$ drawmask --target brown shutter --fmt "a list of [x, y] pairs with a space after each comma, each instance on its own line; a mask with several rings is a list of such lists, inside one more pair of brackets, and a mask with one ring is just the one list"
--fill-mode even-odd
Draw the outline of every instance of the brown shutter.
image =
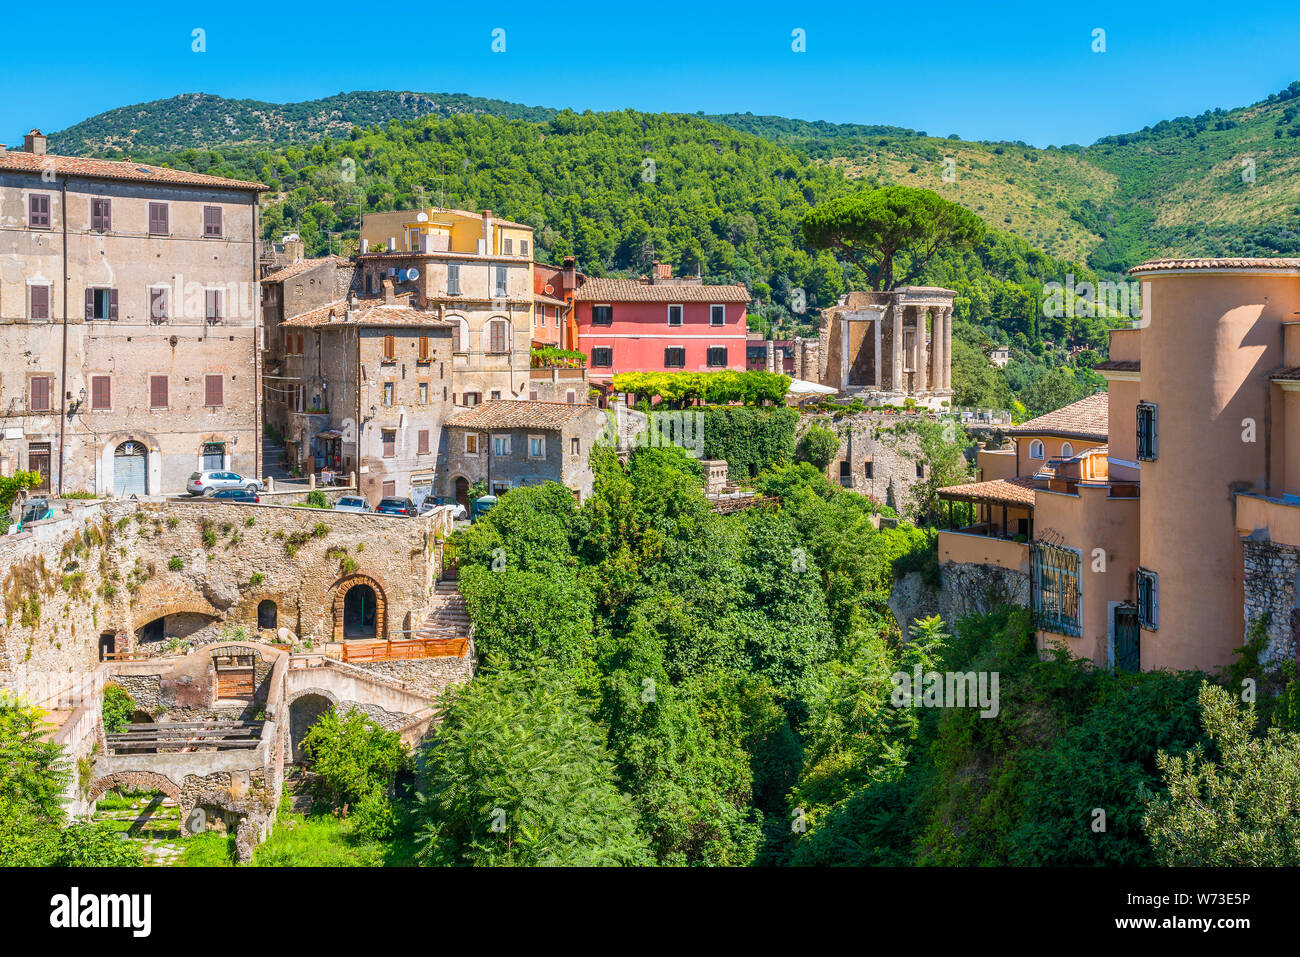
[[94, 289], [88, 287], [85, 291], [85, 310], [84, 317], [88, 322], [94, 318]]
[[92, 381], [92, 410], [107, 410], [111, 408], [111, 378], [107, 376], [93, 376]]
[[220, 207], [204, 206], [204, 236], [219, 237], [222, 235], [222, 211]]
[[50, 197], [45, 194], [31, 194], [29, 198], [29, 225], [33, 227], [47, 227], [51, 226], [50, 205]]
[[429, 451], [429, 430], [420, 430], [418, 433], [418, 441], [417, 454], [427, 454]]
[[210, 407], [223, 406], [223, 378], [220, 374], [205, 375], [205, 405]]
[[161, 203], [149, 203], [149, 232], [153, 235], [166, 235], [169, 231], [169, 214], [168, 205]]
[[50, 378], [41, 376], [30, 379], [29, 406], [30, 411], [50, 411]]
[[418, 358], [421, 360], [427, 360], [429, 357], [429, 338], [426, 336], [420, 336], [418, 340]]
[[43, 285], [34, 285], [29, 287], [30, 293], [30, 301], [29, 318], [34, 319], [49, 320], [49, 309], [50, 287]]
[[296, 351], [299, 356], [305, 354], [304, 347], [304, 338], [303, 334], [299, 333], [296, 338]]
[[150, 404], [151, 408], [166, 408], [168, 403], [168, 380], [166, 376], [150, 376]]
[[395, 348], [395, 338], [390, 335], [384, 337], [383, 344], [383, 355], [385, 359], [391, 359], [395, 358], [396, 349]]
[[109, 292], [109, 319], [115, 321], [118, 319], [118, 289], [111, 289]]

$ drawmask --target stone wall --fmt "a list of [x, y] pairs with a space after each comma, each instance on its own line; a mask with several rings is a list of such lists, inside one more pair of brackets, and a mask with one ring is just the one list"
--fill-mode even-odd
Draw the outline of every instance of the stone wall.
[[907, 417], [875, 412], [836, 415], [832, 413], [802, 415], [797, 430], [797, 440], [815, 424], [839, 434], [840, 446], [827, 471], [829, 480], [859, 493], [879, 504], [893, 507], [902, 515], [908, 514], [914, 505], [912, 489], [919, 479], [918, 468], [921, 458], [919, 437], [915, 433], [898, 435], [888, 431]]
[[1244, 588], [1243, 608], [1246, 632], [1248, 636], [1257, 622], [1262, 622], [1265, 630], [1265, 647], [1262, 660], [1276, 662], [1295, 659], [1300, 652], [1296, 640], [1296, 630], [1300, 622], [1300, 591], [1296, 588], [1300, 577], [1300, 548], [1248, 536], [1243, 542]]
[[398, 683], [404, 688], [436, 698], [449, 686], [469, 681], [472, 677], [475, 656], [472, 639], [464, 657], [449, 657], [378, 662], [360, 662], [352, 663], [354, 667]]
[[938, 614], [950, 631], [963, 616], [989, 612], [1002, 605], [1028, 606], [1030, 599], [1030, 577], [1022, 572], [991, 565], [960, 564], [949, 562], [940, 567], [941, 585], [937, 588], [926, 582], [920, 572], [911, 572], [896, 581], [888, 602], [902, 633], [906, 639], [912, 621]]

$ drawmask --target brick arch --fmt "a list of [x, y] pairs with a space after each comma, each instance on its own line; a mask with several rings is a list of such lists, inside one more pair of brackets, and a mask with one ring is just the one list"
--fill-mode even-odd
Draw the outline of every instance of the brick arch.
[[292, 705], [295, 701], [304, 696], [313, 695], [325, 698], [330, 701], [333, 706], [337, 708], [341, 705], [340, 700], [334, 692], [318, 687], [309, 687], [303, 688], [290, 694], [285, 703], [287, 706]]
[[338, 579], [332, 587], [334, 591], [332, 606], [332, 641], [344, 641], [344, 606], [346, 593], [352, 588], [358, 585], [367, 585], [375, 591], [376, 601], [375, 623], [377, 639], [385, 639], [388, 633], [388, 614], [386, 593], [379, 581], [363, 571]]
[[187, 600], [161, 601], [156, 604], [148, 605], [146, 611], [137, 612], [133, 620], [133, 631], [137, 631], [146, 624], [159, 618], [174, 614], [189, 613], [201, 614], [219, 620], [225, 617], [224, 612], [205, 600], [196, 598]]
[[95, 780], [92, 785], [88, 794], [88, 801], [92, 803], [110, 789], [123, 788], [130, 790], [157, 790], [181, 804], [181, 788], [164, 775], [145, 771], [123, 771], [108, 774]]

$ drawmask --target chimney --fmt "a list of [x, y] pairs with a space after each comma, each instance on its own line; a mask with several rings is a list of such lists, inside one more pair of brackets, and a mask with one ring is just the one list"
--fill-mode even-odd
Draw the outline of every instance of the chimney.
[[482, 236], [484, 241], [485, 253], [489, 255], [493, 254], [492, 243], [492, 227], [493, 219], [491, 210], [483, 210], [481, 214], [482, 216]]
[[382, 283], [383, 297], [386, 305], [392, 305], [396, 303], [396, 297], [394, 289], [394, 284], [392, 280], [385, 278]]
[[562, 288], [565, 293], [570, 292], [574, 290], [576, 286], [576, 262], [574, 257], [569, 256], [564, 258], [562, 266]]
[[47, 137], [38, 129], [34, 129], [24, 136], [24, 152], [36, 155], [45, 155], [46, 151]]
[[283, 243], [285, 256], [289, 264], [299, 263], [303, 261], [305, 257], [305, 243], [296, 235], [283, 237]]

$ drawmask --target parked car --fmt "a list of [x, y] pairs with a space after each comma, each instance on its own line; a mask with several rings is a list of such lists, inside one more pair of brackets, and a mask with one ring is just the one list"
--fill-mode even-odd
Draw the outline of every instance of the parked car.
[[18, 527], [18, 531], [22, 531], [25, 526], [32, 522], [53, 518], [53, 510], [49, 503], [48, 499], [42, 497], [29, 499], [22, 505]]
[[414, 502], [409, 498], [401, 498], [393, 497], [381, 499], [375, 509], [375, 513], [384, 514], [414, 516], [417, 512]]
[[349, 512], [366, 513], [371, 511], [370, 507], [365, 498], [346, 496], [340, 498], [333, 507], [334, 510]]
[[262, 487], [258, 480], [244, 477], [234, 472], [213, 470], [192, 473], [186, 485], [186, 490], [192, 495], [210, 495], [222, 489], [239, 488], [254, 492], [260, 492]]
[[224, 488], [211, 493], [205, 497], [215, 500], [255, 503], [260, 502], [260, 497], [257, 492], [244, 488]]
[[467, 516], [467, 511], [464, 505], [457, 502], [454, 498], [445, 496], [426, 496], [420, 504], [418, 514], [425, 515], [440, 506], [449, 505], [453, 506], [452, 516], [454, 520], [464, 520]]

